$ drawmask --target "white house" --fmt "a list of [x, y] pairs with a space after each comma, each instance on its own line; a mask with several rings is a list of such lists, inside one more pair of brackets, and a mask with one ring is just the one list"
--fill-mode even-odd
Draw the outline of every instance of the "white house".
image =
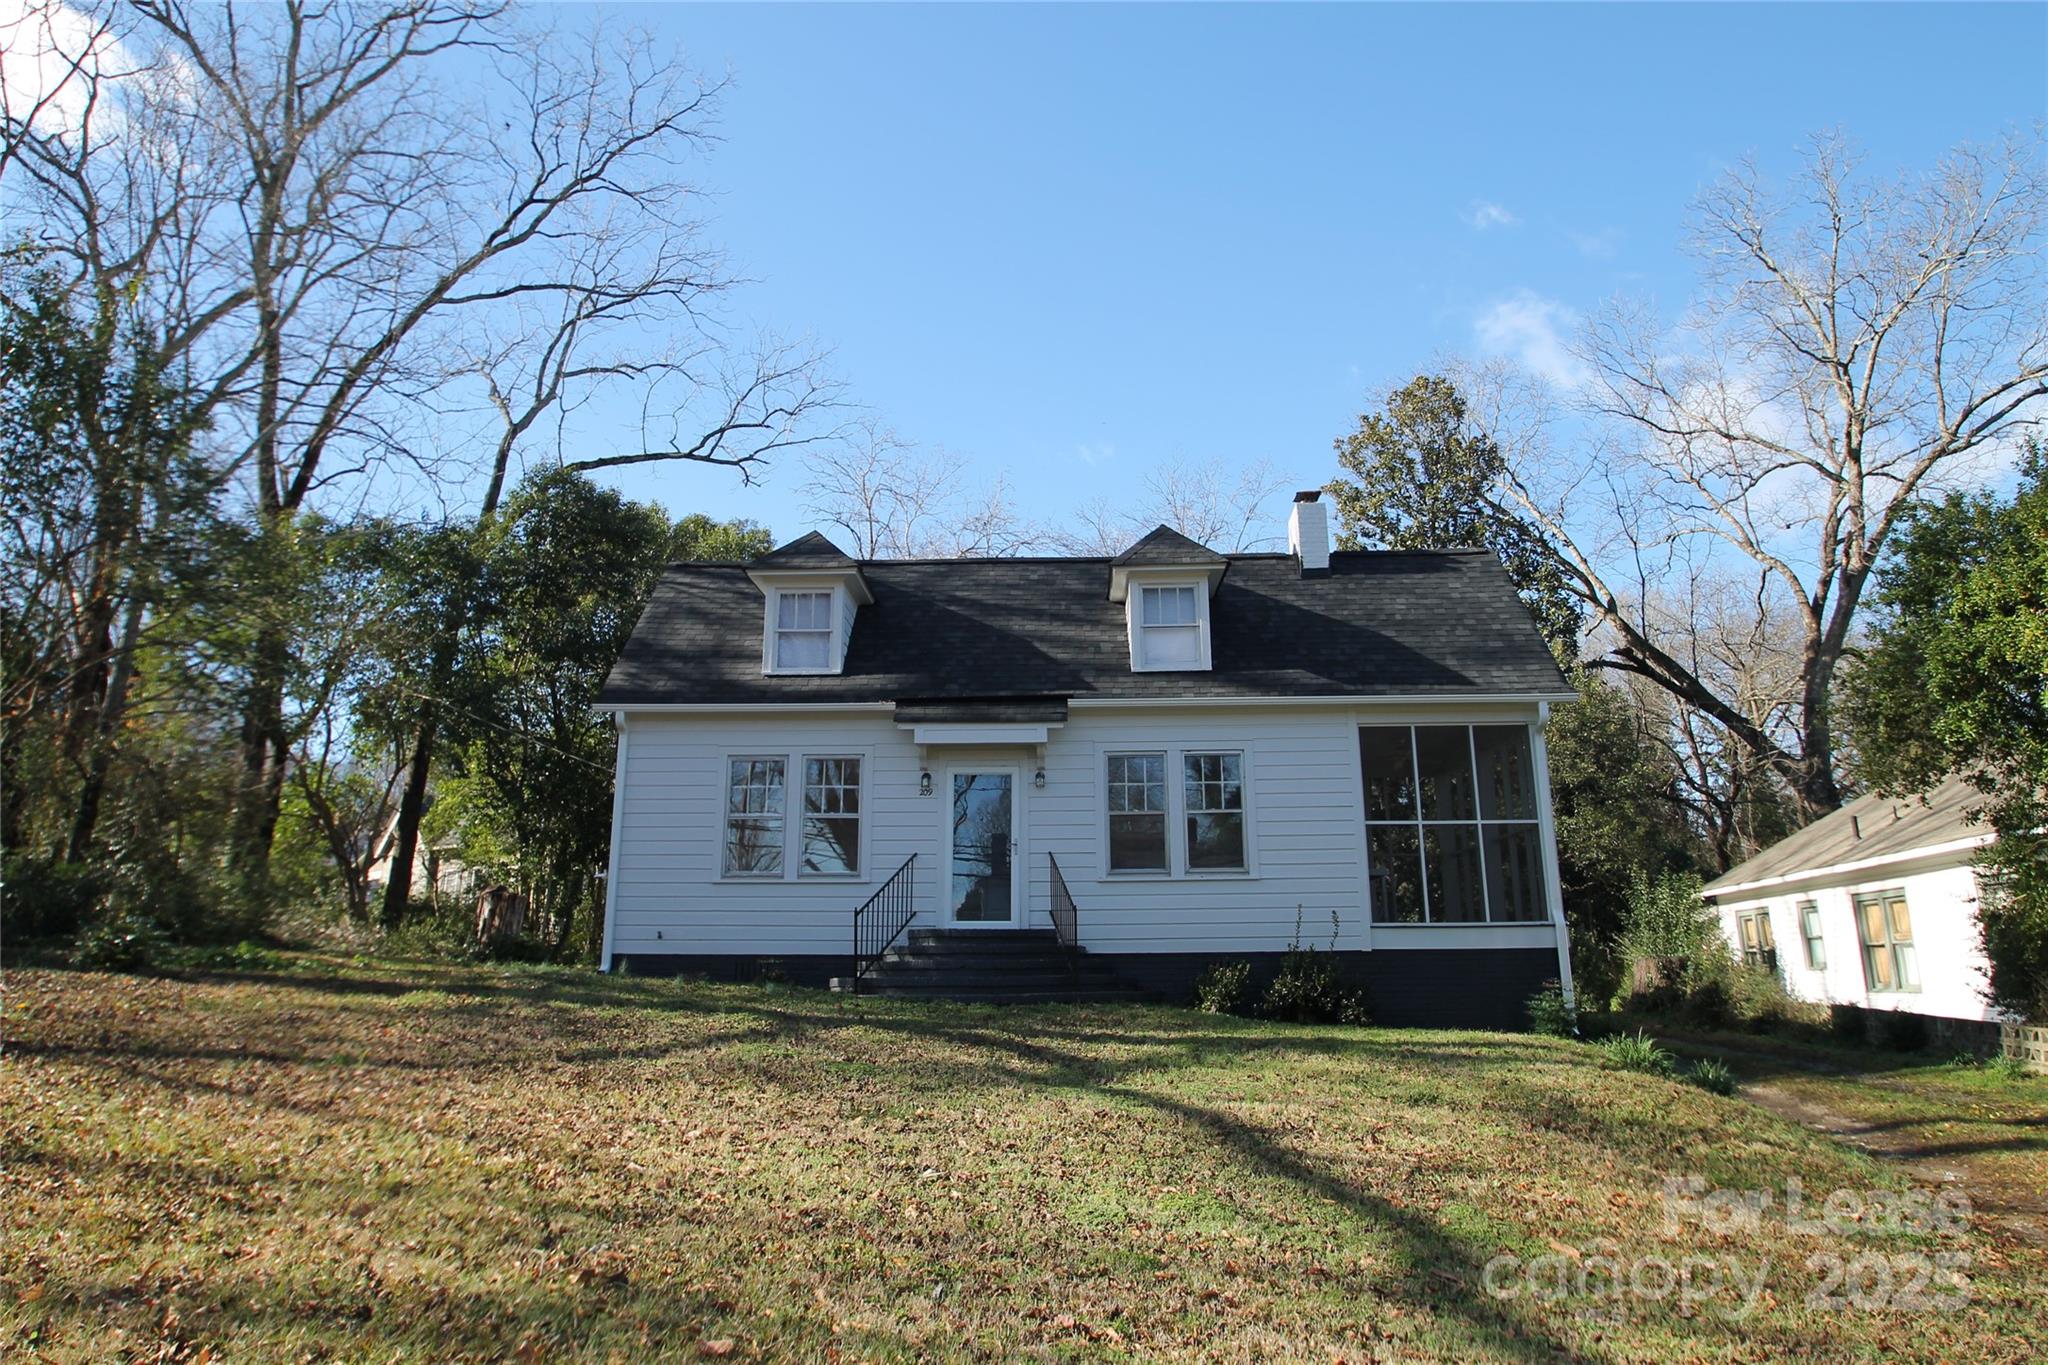
[[1162, 527], [1117, 557], [854, 561], [814, 532], [750, 564], [677, 564], [666, 570], [600, 699], [620, 728], [603, 965], [638, 972], [688, 972], [1010, 1000], [1132, 991], [1183, 999], [1210, 963], [1245, 959], [1266, 976], [1292, 941], [1336, 951], [1345, 977], [1367, 989], [1379, 1019], [1520, 1026], [1527, 998], [1547, 980], [1571, 981], [1555, 863], [1542, 728], [1548, 704], [1574, 696], [1498, 562], [1487, 552], [1330, 552], [1325, 508], [1313, 491], [1295, 501], [1288, 554], [1220, 555]]
[[1980, 887], [1973, 860], [1993, 835], [1967, 816], [1983, 797], [1960, 778], [1950, 778], [1923, 798], [1860, 797], [1734, 868], [1704, 888], [1706, 898], [1717, 908], [1728, 940], [1745, 959], [1774, 965], [1792, 995], [1814, 1002], [1917, 1013], [1939, 1019], [1985, 1022], [1998, 1019], [1983, 995], [1989, 977], [1976, 918]]

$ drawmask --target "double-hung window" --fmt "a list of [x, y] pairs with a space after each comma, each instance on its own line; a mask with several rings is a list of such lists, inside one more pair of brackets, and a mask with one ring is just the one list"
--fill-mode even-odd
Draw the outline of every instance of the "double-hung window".
[[1778, 966], [1773, 925], [1769, 911], [1761, 909], [1738, 915], [1738, 927], [1742, 960], [1745, 965], [1763, 968], [1775, 972]]
[[1360, 727], [1360, 751], [1365, 793], [1371, 913], [1379, 923], [1538, 922], [1547, 917], [1534, 770], [1527, 727], [1518, 725], [1386, 726]]
[[1202, 586], [1192, 585], [1137, 586], [1138, 604], [1136, 627], [1137, 666], [1146, 670], [1206, 669], [1208, 665], [1203, 619], [1207, 594]]
[[831, 669], [833, 610], [833, 593], [828, 590], [814, 591], [779, 591], [776, 595], [776, 613], [772, 655], [774, 670], [781, 672], [819, 672]]
[[852, 875], [860, 871], [861, 758], [853, 756], [833, 757], [805, 757], [804, 776], [801, 871], [805, 873]]
[[[722, 868], [726, 877], [780, 879], [789, 876], [857, 876], [861, 871], [862, 759], [855, 755], [751, 755], [730, 757], [727, 766]], [[801, 775], [799, 819], [788, 820], [786, 789], [792, 769]]]
[[728, 765], [723, 867], [726, 876], [781, 876], [783, 868], [786, 761], [785, 757], [732, 757]]
[[1827, 963], [1824, 939], [1819, 908], [1813, 901], [1800, 902], [1797, 908], [1805, 950], [1806, 965], [1812, 971], [1825, 971]]
[[1108, 828], [1108, 869], [1113, 872], [1149, 871], [1164, 872], [1168, 867], [1168, 818], [1165, 774], [1166, 756], [1163, 752], [1109, 754], [1107, 786]]
[[[1107, 871], [1111, 873], [1193, 874], [1249, 872], [1250, 862], [1246, 825], [1245, 756], [1241, 750], [1185, 750], [1114, 752], [1106, 755]], [[1178, 841], [1171, 835], [1177, 818], [1181, 832]]]
[[1183, 754], [1187, 868], [1191, 871], [1243, 871], [1246, 867], [1242, 754], [1235, 752], [1189, 753]]
[[1870, 992], [1916, 991], [1920, 989], [1910, 914], [1902, 889], [1856, 897], [1855, 902], [1866, 982]]

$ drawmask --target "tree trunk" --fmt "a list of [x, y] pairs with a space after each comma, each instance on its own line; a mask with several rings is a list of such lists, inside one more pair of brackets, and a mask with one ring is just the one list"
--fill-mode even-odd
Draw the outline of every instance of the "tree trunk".
[[74, 815], [67, 856], [70, 862], [81, 862], [90, 854], [113, 757], [115, 736], [124, 715], [127, 697], [134, 670], [134, 657], [145, 605], [139, 593], [131, 597], [124, 615], [121, 641], [101, 706]]
[[380, 918], [384, 929], [394, 929], [402, 922], [410, 901], [410, 890], [428, 784], [429, 769], [437, 734], [437, 707], [429, 701], [423, 707], [396, 819]]
[[240, 736], [241, 776], [231, 850], [231, 864], [247, 886], [258, 889], [267, 879], [268, 865], [278, 820], [289, 749], [283, 713], [286, 679], [290, 665], [290, 643], [281, 629], [267, 626], [259, 632], [251, 668], [252, 680], [243, 710]]

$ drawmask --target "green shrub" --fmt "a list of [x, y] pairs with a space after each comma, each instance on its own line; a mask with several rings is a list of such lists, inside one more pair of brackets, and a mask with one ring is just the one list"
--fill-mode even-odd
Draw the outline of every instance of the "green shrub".
[[1571, 1037], [1577, 1032], [1576, 1013], [1565, 999], [1560, 981], [1554, 979], [1545, 982], [1538, 992], [1527, 1000], [1527, 1008], [1533, 1031], [1557, 1037]]
[[1716, 1095], [1731, 1096], [1736, 1092], [1736, 1080], [1731, 1070], [1721, 1060], [1708, 1058], [1694, 1061], [1686, 1071], [1685, 1078], [1694, 1084]]
[[115, 912], [100, 916], [79, 936], [73, 956], [78, 966], [88, 969], [131, 972], [150, 972], [163, 963], [170, 953], [169, 939], [154, 921], [131, 912]]
[[2023, 1059], [2017, 1055], [2001, 1053], [1982, 1062], [1983, 1068], [2004, 1082], [2015, 1083], [2032, 1079], [2035, 1075], [2028, 1070]]
[[100, 877], [95, 870], [85, 865], [29, 858], [10, 853], [0, 867], [0, 939], [8, 942], [69, 936], [91, 917], [100, 897]]
[[1798, 999], [1792, 995], [1776, 972], [1759, 964], [1742, 964], [1733, 967], [1724, 977], [1732, 1021], [1756, 1032], [1783, 1033], [1791, 1029], [1819, 1032], [1829, 1027], [1831, 1022], [1827, 1006]]
[[1672, 1054], [1643, 1031], [1632, 1034], [1618, 1034], [1605, 1039], [1598, 1045], [1608, 1061], [1623, 1069], [1665, 1076], [1673, 1074], [1675, 1063]]
[[1623, 957], [1630, 961], [1641, 958], [1698, 960], [1725, 951], [1718, 918], [1701, 897], [1702, 880], [1695, 874], [1667, 872], [1652, 880], [1639, 874], [1628, 895], [1626, 920], [1618, 941]]
[[1332, 954], [1319, 953], [1315, 948], [1295, 945], [1284, 954], [1280, 968], [1266, 989], [1259, 1012], [1268, 1018], [1299, 1023], [1340, 1023], [1362, 1025], [1371, 1023], [1371, 1011], [1364, 992], [1344, 989]]
[[1213, 1014], [1239, 1013], [1245, 1004], [1251, 971], [1250, 962], [1241, 961], [1213, 963], [1196, 984], [1195, 990], [1197, 1006], [1201, 1012]]

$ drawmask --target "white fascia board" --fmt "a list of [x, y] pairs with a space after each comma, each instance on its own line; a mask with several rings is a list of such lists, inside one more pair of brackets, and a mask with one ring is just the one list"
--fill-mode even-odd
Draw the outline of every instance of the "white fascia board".
[[923, 724], [906, 727], [912, 730], [914, 741], [919, 745], [1006, 745], [1011, 744], [1042, 745], [1047, 742], [1050, 724]]
[[1482, 693], [1451, 695], [1411, 695], [1254, 696], [1070, 697], [1069, 709], [1121, 707], [1144, 708], [1167, 706], [1235, 707], [1281, 707], [1304, 706], [1339, 707], [1452, 707], [1476, 704], [1512, 704], [1536, 707], [1539, 703], [1578, 700], [1578, 693]]
[[748, 578], [766, 595], [773, 589], [797, 590], [820, 589], [843, 586], [854, 601], [861, 605], [871, 605], [874, 598], [858, 568], [834, 569], [750, 569], [746, 570]]
[[711, 703], [600, 703], [592, 707], [593, 714], [721, 714], [823, 712], [893, 712], [894, 703], [889, 701], [827, 702], [790, 701], [786, 702]]
[[1109, 600], [1116, 603], [1125, 603], [1131, 584], [1164, 584], [1187, 583], [1196, 578], [1204, 578], [1207, 584], [1207, 594], [1212, 598], [1228, 567], [1227, 562], [1171, 565], [1112, 566]]
[[1728, 898], [1763, 890], [1778, 889], [1803, 883], [1831, 883], [1858, 873], [1918, 861], [1939, 859], [1980, 849], [1994, 842], [1995, 836], [1987, 832], [1947, 842], [1902, 850], [1872, 858], [1829, 865], [1722, 887], [1709, 887], [1702, 892], [1703, 896], [1718, 903], [1726, 903]]

